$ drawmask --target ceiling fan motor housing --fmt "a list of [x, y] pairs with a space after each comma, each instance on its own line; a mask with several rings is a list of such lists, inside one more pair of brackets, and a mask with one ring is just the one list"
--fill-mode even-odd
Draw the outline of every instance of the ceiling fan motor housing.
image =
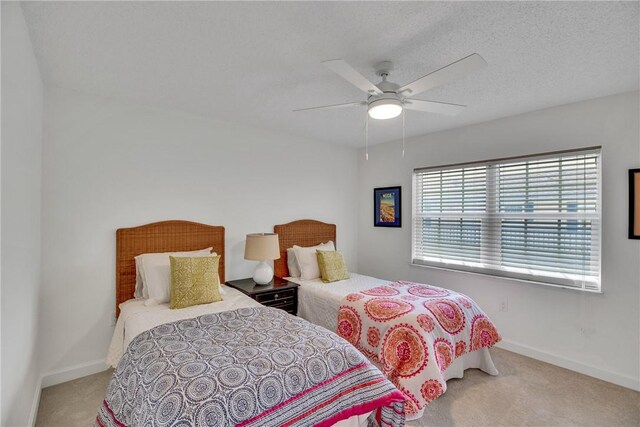
[[402, 101], [398, 95], [394, 92], [386, 92], [381, 95], [372, 95], [368, 97], [367, 104], [370, 106], [375, 103], [379, 103], [379, 101], [382, 101], [386, 102], [390, 100], [395, 100], [401, 103]]
[[391, 93], [396, 94], [398, 90], [401, 87], [398, 84], [390, 82], [386, 80], [383, 80], [376, 85], [382, 92], [387, 93]]

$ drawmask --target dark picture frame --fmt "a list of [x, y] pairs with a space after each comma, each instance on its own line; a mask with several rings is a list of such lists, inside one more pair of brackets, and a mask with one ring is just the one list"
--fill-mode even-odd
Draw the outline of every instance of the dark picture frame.
[[401, 191], [401, 186], [394, 186], [392, 187], [388, 187], [374, 188], [373, 194], [374, 202], [374, 227], [394, 227], [399, 228], [402, 226]]
[[640, 239], [640, 168], [635, 169], [630, 169], [628, 173], [629, 181], [629, 222], [628, 235], [629, 239]]

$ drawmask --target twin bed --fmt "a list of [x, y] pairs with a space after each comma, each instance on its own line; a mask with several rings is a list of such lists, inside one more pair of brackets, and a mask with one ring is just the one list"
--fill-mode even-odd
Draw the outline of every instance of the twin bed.
[[205, 426], [370, 425], [404, 425], [404, 399], [395, 387], [354, 347], [330, 331], [277, 309], [264, 307], [237, 291], [225, 286], [222, 301], [173, 310], [166, 304], [149, 304], [148, 300], [134, 299], [136, 284], [136, 265], [134, 257], [141, 254], [192, 251], [211, 247], [220, 257], [218, 271], [220, 283], [224, 283], [224, 228], [182, 221], [167, 221], [116, 231], [116, 308], [119, 316], [109, 352], [109, 363], [116, 367], [95, 422], [96, 426]]
[[[264, 307], [238, 291], [222, 285], [223, 301], [173, 310], [166, 304], [152, 304], [134, 296], [136, 285], [136, 267], [134, 257], [141, 254], [199, 250], [210, 246], [220, 257], [218, 274], [224, 284], [224, 228], [182, 221], [166, 221], [117, 231], [116, 309], [119, 317], [106, 361], [116, 368], [96, 421], [98, 426], [169, 425], [201, 426], [218, 425], [341, 425], [403, 425], [405, 418], [412, 419], [422, 416], [425, 404], [445, 391], [447, 378], [461, 377], [464, 369], [479, 368], [490, 374], [497, 374], [487, 349], [500, 339], [497, 331], [471, 299], [448, 290], [405, 282], [391, 282], [353, 274], [350, 279], [327, 284], [316, 280], [304, 281], [289, 277], [287, 266], [287, 249], [293, 246], [312, 246], [336, 239], [336, 226], [307, 219], [273, 227], [280, 240], [281, 258], [274, 263], [275, 275], [300, 283], [298, 318], [280, 310]], [[460, 352], [459, 343], [464, 342], [465, 350]]]
[[281, 258], [274, 262], [274, 274], [299, 284], [298, 295], [298, 316], [332, 331], [336, 331], [377, 365], [405, 396], [405, 410], [408, 421], [422, 417], [426, 405], [446, 391], [446, 381], [452, 378], [462, 378], [465, 369], [477, 368], [491, 375], [498, 374], [488, 349], [500, 340], [498, 332], [485, 314], [470, 297], [443, 288], [401, 281], [394, 282], [351, 273], [349, 279], [325, 284], [321, 279], [305, 280], [291, 276], [288, 267], [287, 250], [295, 245], [307, 247], [331, 241], [336, 243], [336, 226], [313, 220], [300, 220], [274, 227], [274, 232], [279, 235]]

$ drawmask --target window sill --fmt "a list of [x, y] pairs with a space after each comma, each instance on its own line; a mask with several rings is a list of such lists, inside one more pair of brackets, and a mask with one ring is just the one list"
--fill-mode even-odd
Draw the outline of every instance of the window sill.
[[452, 272], [469, 275], [476, 275], [494, 278], [502, 280], [532, 285], [542, 285], [548, 287], [578, 291], [594, 294], [604, 294], [603, 289], [598, 290], [588, 289], [568, 286], [532, 280], [528, 280], [504, 276], [495, 275], [487, 273], [473, 271], [469, 271], [439, 266], [418, 264], [409, 261], [409, 266], [415, 267], [440, 270]]

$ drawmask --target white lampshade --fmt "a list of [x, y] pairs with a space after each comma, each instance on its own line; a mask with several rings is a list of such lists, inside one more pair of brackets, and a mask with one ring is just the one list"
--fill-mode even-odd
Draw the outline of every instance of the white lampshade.
[[278, 235], [273, 233], [256, 233], [246, 235], [246, 241], [244, 258], [248, 260], [262, 261], [280, 259], [280, 252]]
[[255, 282], [260, 285], [266, 285], [270, 283], [273, 278], [273, 268], [264, 261], [280, 259], [279, 240], [277, 234], [271, 233], [257, 233], [255, 234], [248, 234], [246, 238], [245, 253], [244, 258], [248, 260], [260, 261], [254, 271], [253, 278]]

